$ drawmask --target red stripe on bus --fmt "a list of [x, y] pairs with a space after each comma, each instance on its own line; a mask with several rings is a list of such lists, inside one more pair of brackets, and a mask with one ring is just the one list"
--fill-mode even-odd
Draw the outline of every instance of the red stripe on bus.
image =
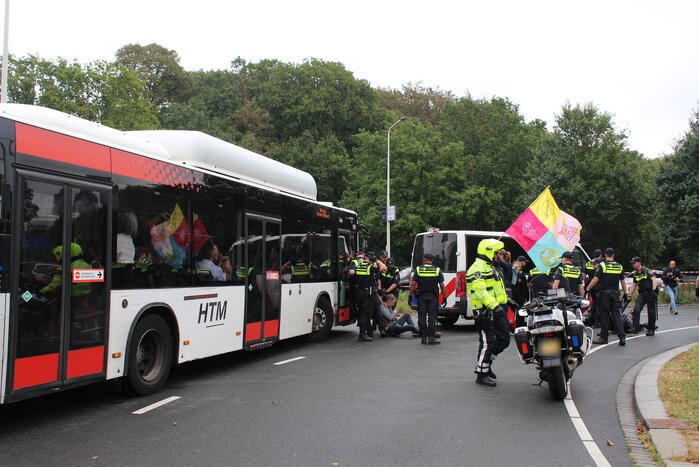
[[[447, 297], [449, 296], [455, 291], [456, 287], [456, 277], [453, 277], [445, 286], [445, 290]], [[441, 293], [440, 292], [439, 301], [440, 303], [444, 301], [445, 299]]]
[[260, 339], [262, 336], [261, 332], [262, 330], [262, 325], [261, 321], [256, 323], [248, 323], [246, 326], [245, 341], [250, 341]]
[[30, 357], [16, 359], [15, 363], [13, 389], [19, 389], [57, 381], [58, 377], [58, 372], [59, 354], [52, 354]]
[[203, 184], [203, 174], [176, 165], [115, 149], [111, 149], [112, 162], [111, 169], [113, 173], [134, 178], [186, 189], [193, 189]]
[[279, 320], [270, 320], [264, 322], [264, 337], [274, 337], [278, 336], [279, 332]]
[[104, 366], [104, 346], [68, 351], [67, 373], [67, 377], [71, 378], [103, 372]]
[[65, 163], [87, 167], [106, 172], [110, 172], [110, 157], [109, 148], [104, 146], [21, 123], [16, 123], [16, 136], [17, 152]]

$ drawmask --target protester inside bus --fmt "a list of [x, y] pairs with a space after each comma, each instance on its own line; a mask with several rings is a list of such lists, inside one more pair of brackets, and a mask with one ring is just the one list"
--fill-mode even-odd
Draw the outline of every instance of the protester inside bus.
[[410, 314], [406, 313], [399, 317], [397, 313], [393, 312], [397, 301], [396, 297], [392, 294], [387, 294], [383, 300], [380, 307], [381, 318], [383, 321], [384, 326], [380, 328], [381, 332], [381, 336], [398, 337], [403, 333], [409, 331], [415, 334], [419, 334], [419, 330], [415, 325]]
[[132, 211], [127, 211], [120, 214], [119, 217], [118, 231], [116, 241], [116, 263], [123, 264], [134, 264], [136, 250], [134, 245], [133, 238], [137, 235], [138, 229], [138, 223], [136, 215]]
[[202, 247], [199, 254], [200, 259], [197, 263], [197, 277], [200, 277], [201, 273], [210, 273], [210, 280], [219, 281], [226, 281], [227, 279], [226, 274], [218, 264], [219, 264], [221, 257], [218, 247], [209, 239]]

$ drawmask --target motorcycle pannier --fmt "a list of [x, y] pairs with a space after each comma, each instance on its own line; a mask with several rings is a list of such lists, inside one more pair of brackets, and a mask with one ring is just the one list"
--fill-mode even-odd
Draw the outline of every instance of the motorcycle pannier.
[[533, 350], [530, 341], [531, 336], [529, 331], [525, 328], [518, 328], [514, 335], [517, 348], [519, 352], [524, 359], [529, 359], [533, 357]]
[[568, 334], [570, 337], [570, 341], [571, 345], [575, 351], [580, 351], [584, 341], [584, 336], [585, 328], [583, 324], [579, 323], [569, 323], [568, 328]]

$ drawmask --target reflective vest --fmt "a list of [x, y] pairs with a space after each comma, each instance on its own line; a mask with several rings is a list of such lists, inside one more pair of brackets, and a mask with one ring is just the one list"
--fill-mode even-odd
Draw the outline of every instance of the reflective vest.
[[424, 264], [415, 268], [414, 281], [416, 282], [418, 290], [418, 294], [423, 293], [431, 293], [438, 294], [439, 278], [441, 272], [440, 268], [435, 266], [432, 264]]
[[502, 278], [492, 265], [480, 258], [477, 258], [467, 271], [467, 283], [470, 302], [473, 309], [487, 308], [492, 309], [496, 308], [498, 305], [507, 303], [508, 298], [505, 291], [505, 287]]
[[329, 259], [327, 259], [320, 264], [320, 268], [330, 268], [331, 266], [331, 260]]
[[291, 272], [292, 276], [307, 276], [311, 274], [311, 269], [309, 264], [303, 261], [297, 261], [291, 265]]
[[603, 274], [608, 274], [621, 275], [623, 272], [623, 267], [618, 263], [614, 261], [608, 261], [610, 262], [603, 261], [605, 262], [600, 263], [600, 268], [601, 266]]
[[253, 269], [254, 268], [250, 267], [246, 270], [245, 267], [242, 266], [238, 268], [236, 272], [236, 276], [242, 281], [244, 281], [249, 274], [252, 273]]
[[564, 264], [559, 268], [562, 272], [563, 277], [566, 278], [578, 279], [581, 274], [581, 270], [577, 267], [573, 265], [569, 264]]

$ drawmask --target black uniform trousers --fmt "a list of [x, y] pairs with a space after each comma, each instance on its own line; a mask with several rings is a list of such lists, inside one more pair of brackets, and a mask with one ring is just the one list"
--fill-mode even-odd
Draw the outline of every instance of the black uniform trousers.
[[487, 374], [495, 357], [508, 347], [510, 340], [510, 332], [508, 320], [505, 312], [494, 313], [488, 318], [476, 317], [476, 323], [479, 334], [479, 341], [478, 358], [475, 370], [475, 373], [480, 373]]
[[588, 325], [592, 325], [599, 322], [599, 293], [592, 291], [590, 291], [591, 303], [592, 301], [590, 308], [588, 312]]
[[418, 295], [418, 326], [422, 337], [434, 337], [437, 317], [438, 297], [433, 293], [425, 292]]
[[357, 320], [360, 332], [360, 334], [368, 334], [371, 330], [371, 326], [370, 317], [372, 316], [374, 308], [374, 300], [371, 288], [356, 288], [354, 292], [354, 297], [356, 301], [357, 309]]
[[634, 328], [640, 328], [640, 313], [644, 306], [646, 305], [648, 317], [647, 330], [654, 332], [657, 315], [657, 297], [655, 291], [648, 291], [646, 292], [640, 293], [635, 303], [632, 315], [633, 317], [633, 324]]
[[600, 323], [600, 338], [606, 340], [609, 334], [610, 322], [619, 338], [625, 337], [624, 327], [619, 308], [618, 299], [618, 290], [603, 290], [598, 293], [598, 305], [597, 310]]

